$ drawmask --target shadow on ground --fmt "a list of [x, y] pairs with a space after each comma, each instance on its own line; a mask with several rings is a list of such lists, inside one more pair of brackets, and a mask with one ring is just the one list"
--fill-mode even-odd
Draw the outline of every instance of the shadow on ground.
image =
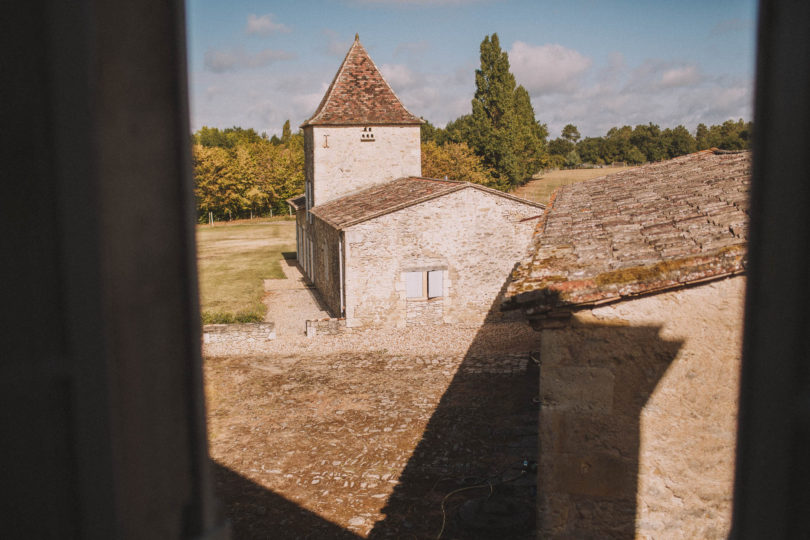
[[230, 523], [234, 540], [245, 539], [285, 539], [318, 540], [325, 539], [352, 540], [360, 537], [330, 522], [232, 470], [213, 461], [216, 490], [220, 500], [224, 502], [226, 515]]
[[[375, 525], [368, 538], [438, 538], [491, 539], [511, 539], [536, 538], [536, 463], [538, 452], [538, 367], [536, 361], [540, 334], [530, 332], [521, 337], [504, 335], [501, 325], [490, 323], [479, 330], [429, 422], [421, 440], [415, 449], [382, 513], [386, 518]], [[487, 321], [501, 320], [500, 313], [490, 310]]]
[[[539, 358], [541, 332], [527, 331], [517, 336], [503, 331], [516, 326], [488, 323], [479, 330], [429, 421], [381, 512], [384, 518], [373, 524], [368, 538], [517, 539], [537, 538], [538, 528], [545, 537], [633, 538], [635, 529], [641, 411], [680, 348], [681, 342], [661, 340], [658, 327], [628, 327], [580, 325], [566, 330], [565, 352], [554, 359]], [[234, 538], [353, 538], [357, 536], [224, 467], [217, 466], [219, 494], [234, 525]], [[591, 381], [583, 386], [583, 375]], [[499, 318], [493, 311], [488, 319]]]

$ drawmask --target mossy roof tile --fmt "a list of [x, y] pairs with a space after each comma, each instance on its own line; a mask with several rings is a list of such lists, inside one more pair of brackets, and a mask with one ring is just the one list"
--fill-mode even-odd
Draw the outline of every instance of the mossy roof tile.
[[524, 308], [531, 316], [668, 289], [744, 271], [747, 242], [751, 155], [748, 151], [732, 153], [707, 150], [559, 188], [538, 225], [526, 258], [513, 273], [503, 308]]

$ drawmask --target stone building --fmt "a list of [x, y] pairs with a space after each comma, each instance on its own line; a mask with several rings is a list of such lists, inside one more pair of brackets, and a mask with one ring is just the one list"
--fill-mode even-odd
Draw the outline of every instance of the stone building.
[[536, 230], [528, 256], [515, 272], [506, 295], [505, 308], [522, 308], [541, 334], [540, 369], [540, 450], [538, 474], [539, 536], [543, 538], [726, 538], [729, 531], [732, 501], [748, 217], [750, 154], [705, 151], [559, 189]]
[[544, 206], [469, 182], [421, 178], [420, 120], [405, 109], [356, 38], [314, 115], [302, 124], [305, 144], [305, 194], [289, 201], [296, 212], [298, 265], [317, 288], [331, 314], [346, 319], [346, 326], [427, 324], [482, 321], [491, 310], [508, 277], [530, 241], [534, 222]]

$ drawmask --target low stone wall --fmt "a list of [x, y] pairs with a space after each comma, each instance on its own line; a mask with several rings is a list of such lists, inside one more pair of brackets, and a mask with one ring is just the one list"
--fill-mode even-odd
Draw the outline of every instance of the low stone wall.
[[271, 322], [269, 323], [252, 323], [230, 324], [211, 324], [203, 326], [203, 343], [220, 343], [224, 342], [233, 343], [241, 343], [267, 341], [276, 339], [275, 324]]
[[347, 327], [345, 318], [323, 318], [325, 319], [307, 320], [306, 323], [306, 336], [311, 338], [319, 334], [326, 335], [337, 335], [345, 333], [351, 330]]

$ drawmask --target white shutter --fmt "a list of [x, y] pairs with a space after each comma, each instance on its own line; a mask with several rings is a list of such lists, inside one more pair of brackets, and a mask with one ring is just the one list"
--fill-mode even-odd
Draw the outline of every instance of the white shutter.
[[406, 298], [422, 298], [422, 280], [423, 272], [405, 272], [406, 282]]
[[428, 298], [432, 298], [439, 297], [443, 296], [443, 271], [441, 270], [428, 271]]

